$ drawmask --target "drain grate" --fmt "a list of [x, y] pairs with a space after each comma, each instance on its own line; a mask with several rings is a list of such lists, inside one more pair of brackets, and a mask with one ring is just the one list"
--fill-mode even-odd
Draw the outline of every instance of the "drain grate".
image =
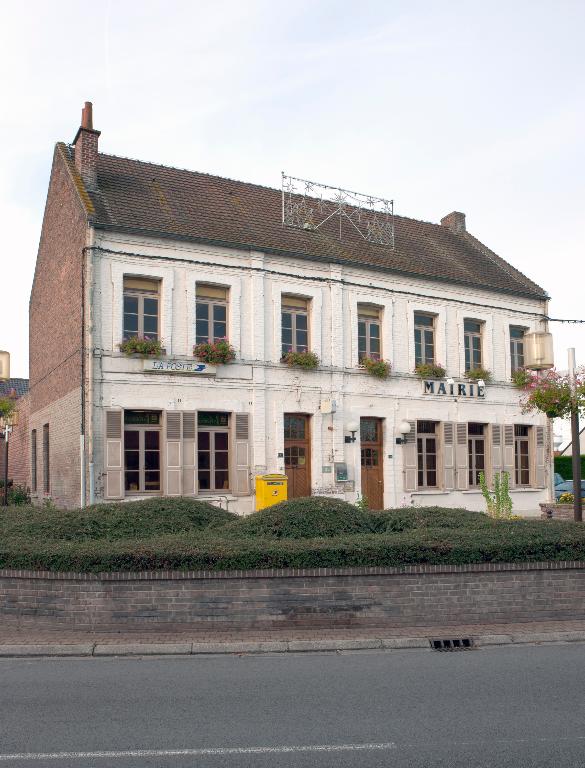
[[453, 651], [468, 650], [473, 648], [474, 644], [472, 638], [457, 638], [453, 639], [430, 639], [429, 641], [432, 650], [441, 651]]

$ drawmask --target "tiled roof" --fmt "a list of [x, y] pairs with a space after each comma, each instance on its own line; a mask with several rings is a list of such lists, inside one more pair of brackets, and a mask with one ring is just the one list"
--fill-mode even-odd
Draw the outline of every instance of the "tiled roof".
[[11, 395], [15, 392], [17, 397], [19, 398], [28, 393], [29, 389], [29, 379], [13, 378], [6, 381], [0, 381], [0, 397], [5, 397]]
[[496, 291], [545, 299], [546, 292], [467, 233], [458, 234], [441, 225], [395, 216], [395, 248], [377, 245], [364, 240], [349, 224], [345, 223], [340, 241], [338, 221], [316, 231], [310, 231], [282, 226], [282, 191], [225, 178], [101, 154], [98, 166], [98, 191], [90, 194], [95, 211], [91, 218], [96, 226], [161, 235], [284, 254], [296, 255], [315, 260], [361, 265], [405, 275], [486, 288]]

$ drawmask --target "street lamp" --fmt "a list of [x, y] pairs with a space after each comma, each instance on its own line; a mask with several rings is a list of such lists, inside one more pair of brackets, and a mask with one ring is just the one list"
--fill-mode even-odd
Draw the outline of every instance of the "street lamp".
[[407, 436], [411, 430], [411, 426], [409, 422], [405, 420], [402, 420], [399, 426], [399, 431], [401, 435], [400, 437], [396, 437], [396, 444], [400, 445], [404, 445], [407, 441]]
[[354, 421], [350, 421], [346, 426], [347, 431], [351, 434], [351, 436], [345, 435], [345, 443], [355, 443], [356, 439], [356, 434], [359, 429], [359, 424]]

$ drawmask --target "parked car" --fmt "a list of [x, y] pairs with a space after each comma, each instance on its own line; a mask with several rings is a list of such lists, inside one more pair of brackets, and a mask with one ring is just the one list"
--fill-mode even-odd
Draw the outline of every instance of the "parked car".
[[[563, 482], [558, 485], [555, 485], [554, 491], [555, 493], [555, 499], [558, 500], [562, 493], [573, 493], [573, 480], [569, 480]], [[585, 479], [581, 479], [581, 497], [585, 499]]]
[[565, 482], [564, 478], [557, 472], [555, 472], [554, 475], [554, 485], [555, 487], [564, 482]]

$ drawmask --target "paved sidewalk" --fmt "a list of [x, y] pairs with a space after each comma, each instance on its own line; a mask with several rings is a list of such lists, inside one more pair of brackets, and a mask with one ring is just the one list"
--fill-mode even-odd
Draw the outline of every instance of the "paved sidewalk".
[[381, 649], [430, 648], [430, 639], [448, 639], [471, 638], [475, 647], [524, 643], [569, 642], [585, 642], [585, 621], [552, 621], [526, 623], [360, 629], [355, 628], [302, 630], [293, 629], [265, 631], [220, 632], [187, 630], [171, 632], [165, 630], [94, 632], [69, 629], [54, 629], [30, 624], [26, 626], [4, 625], [0, 627], [0, 657], [37, 656], [189, 655], [223, 653], [239, 654], [268, 652], [275, 653], [313, 651], [340, 651]]

